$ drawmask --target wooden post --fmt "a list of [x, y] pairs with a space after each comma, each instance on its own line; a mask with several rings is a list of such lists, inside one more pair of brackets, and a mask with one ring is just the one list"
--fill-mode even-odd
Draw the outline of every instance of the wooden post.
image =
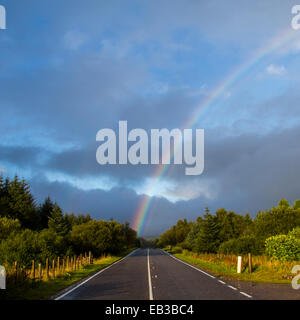
[[14, 264], [15, 276], [15, 285], [17, 283], [18, 279], [18, 263], [16, 260]]
[[252, 257], [251, 253], [248, 253], [248, 265], [249, 263], [248, 269], [249, 273], [252, 273]]
[[76, 255], [74, 257], [74, 270], [76, 271], [77, 264]]
[[73, 271], [73, 257], [71, 257], [71, 271]]
[[91, 251], [89, 251], [89, 255], [88, 260], [89, 258], [88, 262], [89, 260], [89, 264], [91, 264]]
[[241, 273], [242, 269], [242, 256], [238, 256], [237, 267], [237, 273]]
[[35, 262], [33, 259], [32, 261], [31, 276], [32, 279], [35, 280]]
[[[19, 266], [18, 269], [18, 279], [20, 282], [24, 282], [23, 281], [26, 275], [26, 270], [24, 266]], [[25, 275], [24, 277], [24, 273], [25, 271]]]
[[62, 272], [64, 275], [65, 271], [65, 259], [63, 259], [62, 266]]
[[40, 282], [42, 277], [42, 272], [41, 265], [39, 262], [38, 267], [38, 278]]
[[60, 270], [60, 257], [58, 257], [57, 260], [57, 276], [59, 274]]
[[46, 279], [49, 279], [49, 261], [47, 257], [46, 262], [46, 267], [45, 265], [46, 271]]
[[69, 265], [69, 256], [67, 256], [66, 266], [66, 270], [68, 270], [70, 266]]
[[54, 280], [55, 276], [55, 259], [53, 259], [52, 264], [52, 277]]

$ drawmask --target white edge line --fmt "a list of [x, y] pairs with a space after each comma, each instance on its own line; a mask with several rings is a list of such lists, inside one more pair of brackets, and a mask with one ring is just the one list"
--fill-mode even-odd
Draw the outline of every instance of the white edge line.
[[[202, 270], [187, 263], [179, 259], [167, 252], [161, 249], [161, 251], [165, 252], [167, 254], [171, 257], [180, 262], [200, 272], [201, 272], [206, 275], [210, 277], [215, 279], [215, 277], [207, 273]], [[252, 296], [247, 294], [247, 293], [240, 291], [241, 294], [249, 298], [252, 298]], [[238, 290], [237, 289], [233, 287], [228, 285], [228, 287], [229, 287], [234, 290]], [[218, 281], [222, 283], [221, 280], [218, 280]]]
[[149, 300], [153, 300], [153, 296], [152, 285], [151, 279], [150, 264], [149, 251], [150, 251], [148, 247], [147, 257], [148, 273], [148, 277], [149, 293]]
[[179, 259], [167, 252], [161, 249], [164, 252], [174, 259], [194, 269], [200, 272], [201, 272], [206, 275], [214, 279], [217, 277], [211, 275], [196, 267], [192, 266], [192, 265], [185, 262]]
[[220, 281], [220, 283], [225, 285], [226, 283], [224, 281], [218, 280], [219, 283]]
[[107, 267], [101, 270], [95, 274], [91, 276], [73, 288], [69, 290], [65, 293], [61, 295], [54, 299], [55, 300], [59, 300], [63, 298], [90, 280], [97, 276], [111, 267], [122, 261], [130, 256], [139, 249], [136, 249], [126, 256], [119, 260], [113, 263]]
[[236, 290], [238, 289], [230, 285], [228, 285], [228, 287], [234, 290]]
[[241, 294], [249, 298], [252, 298], [252, 296], [247, 294], [247, 293], [240, 291]]

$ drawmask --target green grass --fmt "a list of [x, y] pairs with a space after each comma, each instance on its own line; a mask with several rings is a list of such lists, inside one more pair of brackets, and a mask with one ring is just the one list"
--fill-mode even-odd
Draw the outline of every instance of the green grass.
[[19, 300], [43, 300], [48, 299], [62, 290], [75, 283], [97, 272], [98, 271], [103, 269], [125, 256], [129, 252], [127, 252], [122, 255], [118, 256], [109, 256], [95, 260], [94, 259], [94, 264], [86, 266], [79, 270], [73, 272], [69, 272], [65, 275], [59, 276], [55, 279], [45, 280], [39, 282], [30, 280], [18, 286], [11, 286], [7, 285], [7, 290], [0, 290], [0, 299]]
[[253, 264], [253, 273], [248, 273], [248, 261], [246, 256], [243, 257], [243, 264], [242, 273], [240, 274], [236, 273], [237, 256], [231, 255], [205, 254], [197, 254], [184, 250], [181, 252], [169, 252], [178, 258], [188, 263], [211, 273], [219, 277], [230, 279], [234, 279], [253, 282], [274, 283], [284, 283], [291, 284], [291, 278], [294, 276], [291, 271], [294, 265], [300, 264], [300, 261], [286, 262], [271, 261], [267, 256], [255, 256], [252, 258]]

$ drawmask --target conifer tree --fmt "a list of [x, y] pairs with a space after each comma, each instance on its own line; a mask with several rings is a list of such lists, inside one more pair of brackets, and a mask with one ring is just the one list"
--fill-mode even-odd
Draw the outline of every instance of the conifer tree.
[[65, 236], [68, 232], [68, 226], [64, 217], [61, 208], [57, 205], [59, 204], [55, 204], [48, 221], [48, 227], [51, 231], [52, 230], [61, 236]]

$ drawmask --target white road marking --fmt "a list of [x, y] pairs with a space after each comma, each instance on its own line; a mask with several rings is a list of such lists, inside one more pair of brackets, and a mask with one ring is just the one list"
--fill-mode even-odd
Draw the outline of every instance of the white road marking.
[[228, 287], [234, 290], [236, 290], [238, 289], [230, 285], [228, 285]]
[[148, 277], [149, 293], [149, 300], [153, 300], [153, 296], [152, 285], [151, 279], [150, 264], [149, 251], [150, 251], [148, 247], [147, 257], [148, 271]]
[[164, 252], [174, 259], [194, 269], [200, 272], [201, 272], [206, 275], [214, 279], [215, 279], [215, 277], [207, 273], [202, 270], [187, 263], [179, 259], [174, 256], [163, 250], [160, 250]]
[[[161, 249], [159, 249], [174, 259], [194, 269], [210, 277], [215, 279], [216, 277], [213, 276], [196, 267], [193, 266], [179, 259], [167, 252]], [[240, 291], [240, 295], [241, 294], [249, 298], [252, 298], [252, 296], [247, 294], [247, 293]], [[232, 286], [228, 285], [226, 285], [230, 288], [234, 290], [236, 290], [238, 289]], [[220, 280], [218, 280], [220, 283], [225, 284], [227, 284], [226, 283]]]
[[241, 294], [249, 298], [252, 298], [252, 296], [247, 294], [247, 293], [240, 291]]
[[63, 294], [54, 299], [55, 300], [59, 300], [63, 298], [69, 294], [74, 291], [87, 282], [97, 276], [111, 267], [122, 261], [130, 256], [138, 250], [140, 249], [136, 249], [126, 256], [110, 265], [104, 269], [101, 270], [87, 279], [80, 283], [76, 286], [69, 290]]

